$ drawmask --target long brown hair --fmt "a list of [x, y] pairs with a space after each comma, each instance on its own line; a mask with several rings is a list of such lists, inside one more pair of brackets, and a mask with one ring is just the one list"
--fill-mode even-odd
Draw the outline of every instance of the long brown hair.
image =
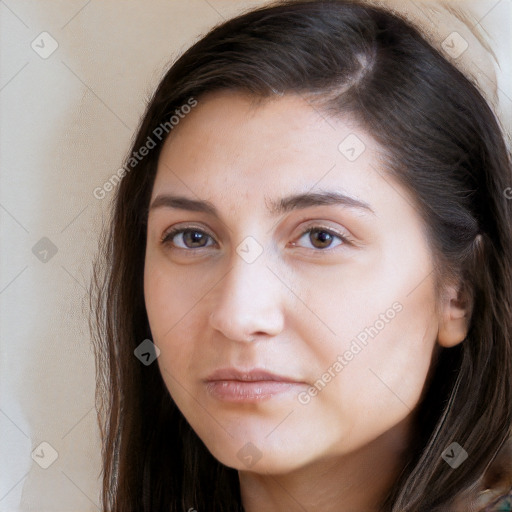
[[[157, 126], [169, 128], [170, 116], [193, 98], [200, 103], [203, 93], [225, 89], [242, 90], [262, 100], [279, 93], [304, 94], [330, 115], [352, 115], [388, 151], [390, 175], [409, 190], [427, 227], [439, 284], [449, 278], [461, 278], [466, 297], [473, 305], [468, 337], [455, 348], [439, 350], [423, 397], [416, 410], [416, 434], [402, 472], [381, 507], [383, 512], [441, 512], [457, 497], [474, 488], [510, 434], [512, 410], [512, 200], [506, 198], [512, 184], [510, 157], [497, 119], [477, 88], [420, 35], [411, 24], [382, 8], [355, 1], [296, 1], [266, 5], [220, 24], [187, 50], [169, 69], [148, 104], [124, 167], [125, 173], [115, 192], [112, 221], [105, 231], [92, 282], [91, 303], [94, 314], [91, 321], [97, 367], [97, 406], [103, 444], [103, 506], [106, 511], [204, 510], [243, 511], [237, 470], [224, 466], [211, 455], [171, 399], [155, 363], [146, 367], [133, 354], [144, 339], [152, 339], [144, 303], [143, 276], [148, 206], [164, 136], [155, 137]], [[443, 460], [442, 453], [455, 441], [469, 453], [469, 459], [455, 470]], [[154, 145], [143, 159], [133, 161], [133, 155], [152, 138]]]

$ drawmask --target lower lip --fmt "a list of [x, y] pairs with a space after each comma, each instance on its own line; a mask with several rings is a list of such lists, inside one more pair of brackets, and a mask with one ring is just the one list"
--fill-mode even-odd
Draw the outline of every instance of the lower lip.
[[210, 381], [206, 383], [207, 390], [215, 397], [224, 401], [233, 402], [257, 402], [268, 399], [274, 396], [289, 391], [300, 384], [293, 382], [271, 381], [242, 381], [228, 380], [226, 381]]

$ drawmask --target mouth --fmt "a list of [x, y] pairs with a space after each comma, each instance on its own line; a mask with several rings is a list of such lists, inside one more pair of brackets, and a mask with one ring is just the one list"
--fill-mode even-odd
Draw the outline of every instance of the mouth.
[[208, 392], [215, 398], [223, 401], [253, 403], [269, 399], [273, 397], [293, 390], [300, 386], [304, 386], [305, 383], [292, 378], [280, 375], [259, 369], [254, 369], [246, 371], [242, 371], [232, 368], [226, 368], [214, 372], [204, 381]]

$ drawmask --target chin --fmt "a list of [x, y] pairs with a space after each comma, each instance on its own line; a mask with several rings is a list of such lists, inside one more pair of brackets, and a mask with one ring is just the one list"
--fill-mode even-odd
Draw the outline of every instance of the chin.
[[291, 459], [284, 459], [274, 454], [271, 455], [263, 453], [260, 459], [255, 462], [245, 461], [241, 462], [237, 456], [224, 460], [225, 461], [219, 459], [223, 464], [239, 471], [245, 471], [260, 474], [271, 475], [287, 474], [297, 469], [300, 465], [297, 460], [292, 458], [291, 454], [287, 454]]
[[225, 441], [227, 444], [218, 445], [213, 447], [207, 444], [206, 445], [211, 454], [225, 466], [241, 471], [247, 471], [264, 474], [283, 474], [288, 473], [306, 464], [310, 461], [311, 457], [292, 446], [285, 446], [282, 438], [277, 438], [272, 444], [263, 434], [258, 437], [253, 437], [251, 441], [249, 437], [235, 437]]

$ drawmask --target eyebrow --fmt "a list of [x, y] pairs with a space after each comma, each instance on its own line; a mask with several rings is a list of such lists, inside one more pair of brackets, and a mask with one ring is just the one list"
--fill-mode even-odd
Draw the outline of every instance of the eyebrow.
[[[372, 208], [365, 202], [338, 192], [330, 191], [322, 191], [324, 192], [306, 193], [301, 193], [287, 196], [276, 201], [266, 201], [270, 215], [275, 216], [284, 214], [294, 210], [298, 210], [316, 206], [335, 205], [365, 211], [376, 215]], [[163, 207], [186, 210], [209, 214], [217, 218], [221, 218], [217, 209], [210, 201], [192, 199], [182, 196], [178, 196], [166, 194], [161, 194], [156, 197], [148, 210], [152, 210]]]

